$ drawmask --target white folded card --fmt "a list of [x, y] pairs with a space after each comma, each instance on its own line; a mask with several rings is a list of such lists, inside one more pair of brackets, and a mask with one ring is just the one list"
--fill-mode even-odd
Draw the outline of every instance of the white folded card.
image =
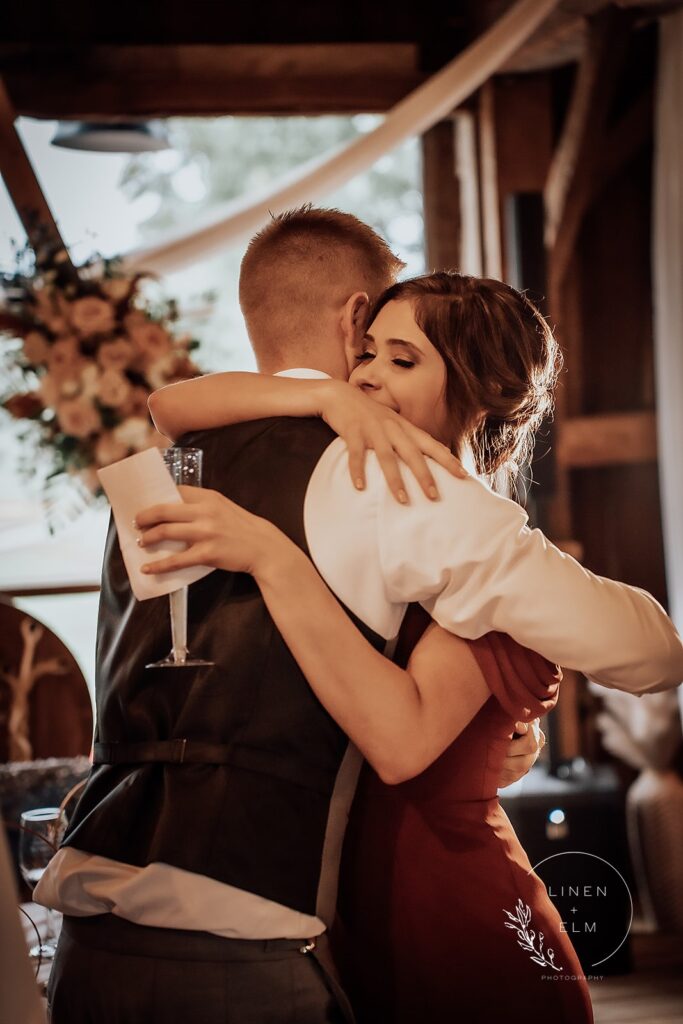
[[168, 540], [142, 548], [136, 543], [139, 533], [132, 523], [139, 512], [153, 505], [181, 502], [182, 498], [157, 448], [150, 448], [113, 464], [98, 471], [98, 476], [111, 505], [123, 559], [134, 595], [139, 601], [168, 594], [197, 581], [213, 571], [212, 567], [198, 566], [157, 575], [145, 575], [140, 571], [143, 564], [186, 549], [184, 542]]

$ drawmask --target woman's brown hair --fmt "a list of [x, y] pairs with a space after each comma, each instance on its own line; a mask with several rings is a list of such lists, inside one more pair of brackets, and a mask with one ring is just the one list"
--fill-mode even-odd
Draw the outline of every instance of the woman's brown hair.
[[446, 400], [453, 429], [453, 450], [461, 452], [463, 444], [470, 444], [478, 473], [491, 477], [503, 470], [513, 478], [531, 457], [536, 430], [553, 409], [553, 393], [562, 364], [562, 354], [547, 322], [532, 302], [522, 293], [500, 281], [450, 272], [438, 272], [397, 283], [382, 293], [371, 314], [371, 320], [390, 300], [411, 302], [417, 324], [446, 363]]

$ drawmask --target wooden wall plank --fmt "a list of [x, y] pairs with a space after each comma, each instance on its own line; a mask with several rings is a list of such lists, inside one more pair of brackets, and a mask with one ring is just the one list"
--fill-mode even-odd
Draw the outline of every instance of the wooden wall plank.
[[655, 414], [648, 412], [633, 412], [625, 414], [612, 414], [577, 417], [566, 419], [558, 427], [557, 455], [559, 462], [566, 467], [590, 467], [616, 465], [628, 465], [657, 461], [657, 439]]
[[546, 243], [553, 252], [554, 274], [561, 278], [566, 274], [587, 203], [587, 192], [596, 158], [601, 149], [604, 126], [616, 85], [619, 72], [625, 59], [632, 20], [631, 15], [610, 8], [600, 14], [591, 25], [584, 54], [578, 68], [575, 85], [563, 129], [549, 172], [545, 190], [546, 220]]
[[479, 95], [479, 144], [483, 255], [484, 275], [500, 280], [503, 276], [502, 243], [499, 192], [495, 107], [495, 85], [493, 80], [489, 80], [481, 89]]
[[461, 199], [459, 181], [456, 169], [455, 128], [453, 120], [449, 119], [438, 123], [422, 136], [423, 179], [426, 262], [427, 270], [460, 269], [461, 259]]

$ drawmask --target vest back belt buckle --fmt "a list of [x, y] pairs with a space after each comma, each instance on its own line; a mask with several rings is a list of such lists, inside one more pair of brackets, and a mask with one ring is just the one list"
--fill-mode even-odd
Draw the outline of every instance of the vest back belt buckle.
[[181, 764], [184, 763], [187, 743], [187, 738], [177, 738], [172, 740], [172, 748], [171, 759], [172, 763], [177, 763]]
[[299, 952], [305, 955], [311, 953], [315, 949], [317, 944], [315, 938], [311, 938], [304, 945], [299, 948]]

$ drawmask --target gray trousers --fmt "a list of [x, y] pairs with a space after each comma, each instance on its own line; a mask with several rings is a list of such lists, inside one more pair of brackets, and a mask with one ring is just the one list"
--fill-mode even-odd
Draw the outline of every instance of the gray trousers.
[[227, 939], [204, 932], [143, 927], [108, 914], [81, 918], [65, 916], [48, 987], [48, 1011], [51, 1024], [353, 1024], [353, 1014], [329, 964], [325, 935], [318, 938], [315, 950], [300, 951], [308, 947], [305, 940], [247, 940]]

